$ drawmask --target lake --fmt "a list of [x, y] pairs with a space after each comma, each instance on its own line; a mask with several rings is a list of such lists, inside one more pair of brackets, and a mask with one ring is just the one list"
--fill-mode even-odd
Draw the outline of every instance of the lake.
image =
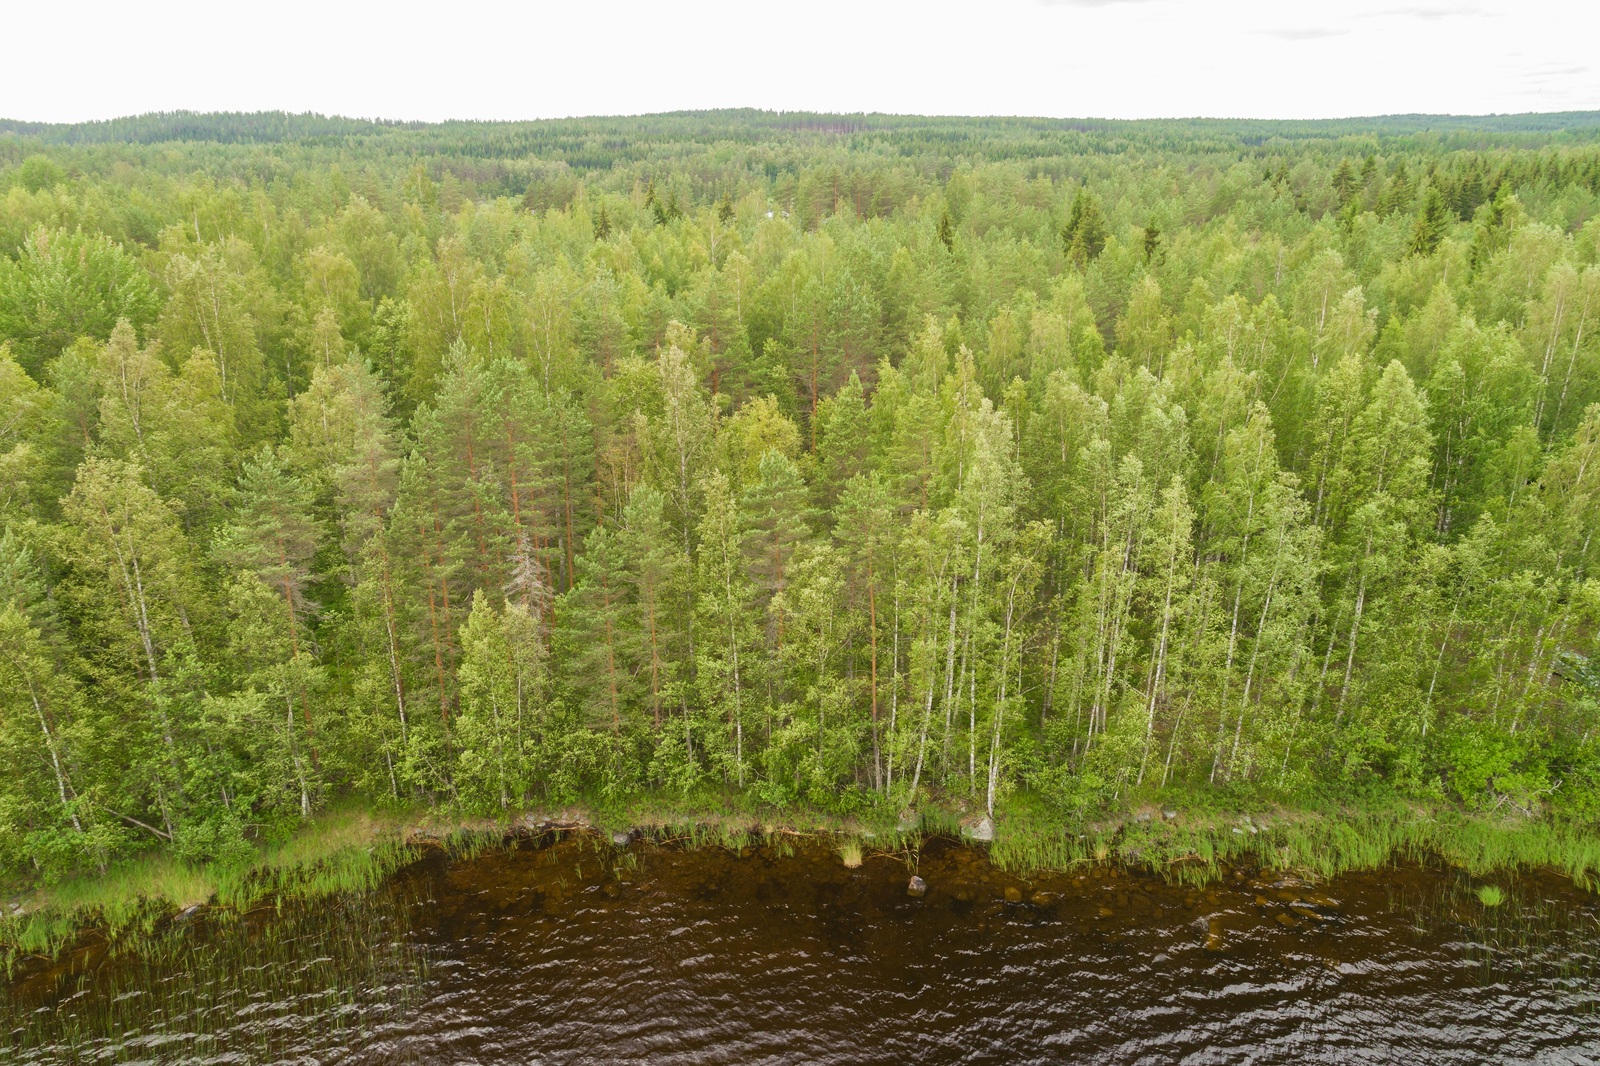
[[[1487, 907], [1476, 892], [1485, 883], [1451, 870], [1406, 862], [1313, 885], [1281, 872], [1239, 867], [1198, 888], [1110, 865], [1028, 877], [995, 869], [982, 850], [939, 836], [902, 851], [867, 849], [854, 869], [826, 838], [774, 834], [742, 848], [633, 838], [625, 847], [590, 831], [550, 831], [462, 857], [431, 848], [370, 896], [263, 907], [245, 915], [199, 913], [157, 928], [138, 952], [112, 951], [91, 935], [55, 965], [33, 967], [11, 982], [1, 1013], [13, 1062], [575, 1063], [599, 1062], [704, 1063], [1018, 1062], [1185, 1063], [1600, 1062], [1600, 898], [1551, 873], [1494, 877], [1504, 902]], [[926, 884], [925, 896], [907, 892], [913, 870]]]

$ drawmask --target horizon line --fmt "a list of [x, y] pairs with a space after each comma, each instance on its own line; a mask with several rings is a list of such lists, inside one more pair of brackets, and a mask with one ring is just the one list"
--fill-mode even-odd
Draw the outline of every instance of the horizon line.
[[216, 118], [269, 116], [363, 123], [377, 126], [522, 125], [548, 123], [747, 114], [778, 116], [792, 115], [850, 119], [906, 119], [1047, 122], [1089, 122], [1115, 124], [1171, 122], [1217, 122], [1299, 124], [1376, 121], [1403, 119], [1437, 119], [1456, 120], [1523, 118], [1591, 118], [1600, 123], [1600, 108], [1550, 111], [1412, 112], [1312, 116], [1288, 118], [1239, 115], [1151, 115], [1134, 118], [1085, 115], [1035, 115], [1012, 113], [969, 114], [924, 112], [836, 111], [729, 106], [712, 108], [581, 114], [524, 118], [484, 118], [454, 117], [439, 119], [396, 118], [280, 109], [240, 110], [200, 110], [188, 108], [149, 111], [72, 121], [48, 121], [0, 116], [0, 133], [29, 132], [5, 127], [26, 127], [43, 130], [106, 125], [140, 119], [185, 117]]

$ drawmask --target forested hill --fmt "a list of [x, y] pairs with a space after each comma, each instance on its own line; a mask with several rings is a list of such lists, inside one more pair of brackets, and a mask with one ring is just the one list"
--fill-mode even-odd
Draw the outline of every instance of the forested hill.
[[473, 813], [646, 793], [889, 812], [939, 796], [997, 812], [1022, 793], [1074, 816], [1176, 793], [1202, 803], [1306, 802], [1366, 793], [1590, 822], [1600, 815], [1600, 672], [1592, 657], [1600, 594], [1600, 162], [1596, 116], [1411, 117], [1307, 123], [979, 120], [718, 112], [536, 123], [381, 124], [293, 115], [161, 115], [67, 128], [8, 123], [0, 136], [0, 774], [0, 868], [46, 878], [153, 845], [193, 859], [234, 857], [337, 801], [449, 804]]
[[1548, 142], [1552, 137], [1592, 140], [1600, 128], [1600, 112], [1535, 113], [1473, 116], [1411, 114], [1322, 120], [1180, 119], [1129, 120], [1013, 117], [1002, 118], [789, 112], [731, 109], [629, 116], [501, 122], [481, 121], [416, 122], [274, 112], [234, 113], [166, 112], [79, 123], [57, 124], [0, 119], [0, 132], [31, 137], [50, 144], [209, 142], [230, 144], [326, 141], [341, 139], [390, 139], [397, 150], [444, 143], [449, 138], [478, 141], [477, 155], [514, 154], [519, 137], [532, 146], [540, 136], [643, 142], [783, 141], [799, 133], [878, 136], [905, 146], [921, 140], [967, 143], [976, 153], [987, 155], [999, 145], [1031, 139], [1047, 147], [1055, 134], [1081, 134], [1185, 142], [1259, 144], [1268, 140], [1301, 141], [1434, 135], [1532, 135]]
[[523, 195], [531, 184], [565, 173], [620, 188], [665, 166], [702, 196], [713, 195], [740, 174], [779, 185], [823, 164], [852, 175], [864, 170], [945, 180], [958, 166], [1011, 161], [1056, 179], [1081, 176], [1088, 157], [1129, 154], [1189, 165], [1224, 165], [1243, 156], [1258, 159], [1351, 157], [1419, 151], [1429, 155], [1593, 144], [1600, 136], [1600, 112], [1475, 116], [1412, 115], [1316, 121], [1232, 120], [1123, 120], [937, 117], [728, 110], [622, 117], [514, 122], [392, 122], [282, 113], [162, 113], [67, 125], [0, 120], [0, 160], [42, 151], [101, 172], [115, 160], [144, 168], [265, 182], [308, 167], [348, 174], [423, 164], [436, 179], [451, 174], [469, 197]]

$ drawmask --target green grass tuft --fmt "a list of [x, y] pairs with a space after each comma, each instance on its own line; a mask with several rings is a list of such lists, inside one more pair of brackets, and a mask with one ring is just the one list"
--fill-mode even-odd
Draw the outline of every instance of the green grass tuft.
[[838, 846], [838, 851], [844, 866], [851, 869], [859, 868], [863, 862], [863, 849], [861, 840], [852, 837], [841, 841]]

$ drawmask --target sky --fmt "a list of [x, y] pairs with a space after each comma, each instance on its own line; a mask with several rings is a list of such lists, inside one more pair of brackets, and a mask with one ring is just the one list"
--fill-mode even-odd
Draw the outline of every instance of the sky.
[[727, 107], [847, 112], [1131, 118], [1180, 116], [1306, 118], [1424, 112], [1464, 114], [1600, 109], [1600, 3], [1595, 0], [875, 0], [582, 2], [344, 3], [339, 0], [268, 0], [264, 3], [12, 1], [2, 19], [9, 42], [0, 65], [0, 117], [37, 121], [79, 121], [161, 110], [278, 110], [415, 120], [540, 118]]

